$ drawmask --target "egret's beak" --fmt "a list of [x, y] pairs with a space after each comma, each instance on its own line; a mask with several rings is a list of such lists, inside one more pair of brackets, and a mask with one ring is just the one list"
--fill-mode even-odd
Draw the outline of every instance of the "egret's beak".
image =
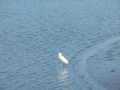
[[60, 55], [62, 53], [57, 53]]

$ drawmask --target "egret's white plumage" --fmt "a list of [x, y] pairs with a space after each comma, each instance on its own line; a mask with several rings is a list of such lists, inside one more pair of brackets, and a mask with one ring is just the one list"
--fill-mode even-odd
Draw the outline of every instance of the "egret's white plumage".
[[64, 63], [67, 64], [68, 64], [68, 60], [60, 53], [58, 53], [59, 55], [60, 60]]

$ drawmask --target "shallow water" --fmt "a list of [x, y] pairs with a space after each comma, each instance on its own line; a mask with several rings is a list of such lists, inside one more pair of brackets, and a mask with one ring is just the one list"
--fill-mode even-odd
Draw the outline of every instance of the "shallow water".
[[[0, 16], [1, 23], [0, 28], [0, 90], [59, 90], [84, 90], [82, 84], [82, 79], [84, 79], [84, 76], [80, 76], [76, 74], [74, 66], [81, 60], [76, 57], [78, 56], [89, 47], [96, 44], [100, 43], [114, 36], [120, 35], [120, 29], [119, 31], [120, 26], [119, 13], [119, 0], [112, 1], [112, 0], [103, 1], [95, 0], [91, 1], [87, 0], [68, 0], [64, 1], [46, 0], [47, 1], [39, 0], [23, 0], [19, 1], [13, 0], [11, 1], [1, 1]], [[70, 61], [66, 68], [64, 68], [62, 63], [58, 57], [58, 52], [60, 52]], [[86, 90], [90, 90], [92, 86], [86, 83]]]

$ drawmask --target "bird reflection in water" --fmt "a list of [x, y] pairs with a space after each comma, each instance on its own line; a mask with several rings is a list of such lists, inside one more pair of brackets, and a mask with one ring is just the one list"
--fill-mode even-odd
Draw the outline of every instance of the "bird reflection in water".
[[66, 67], [65, 69], [63, 69], [59, 71], [58, 72], [58, 77], [60, 81], [60, 84], [59, 84], [62, 90], [69, 90], [67, 89], [68, 83], [67, 77], [68, 78], [69, 77], [68, 70]]

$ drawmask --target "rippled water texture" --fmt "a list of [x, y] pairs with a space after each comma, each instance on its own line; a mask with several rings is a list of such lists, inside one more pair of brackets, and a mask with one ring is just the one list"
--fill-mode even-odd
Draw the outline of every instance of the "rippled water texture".
[[[81, 60], [77, 57], [81, 55], [81, 52], [85, 51], [89, 47], [102, 42], [112, 37], [120, 34], [120, 4], [120, 0], [61, 0], [2, 0], [0, 3], [0, 90], [89, 90], [93, 87], [86, 82], [86, 86], [81, 85], [84, 76], [77, 75], [75, 69], [75, 65]], [[59, 60], [58, 56], [58, 52], [60, 52], [69, 60], [69, 64], [63, 69], [63, 63]], [[85, 87], [88, 89], [83, 89]]]

